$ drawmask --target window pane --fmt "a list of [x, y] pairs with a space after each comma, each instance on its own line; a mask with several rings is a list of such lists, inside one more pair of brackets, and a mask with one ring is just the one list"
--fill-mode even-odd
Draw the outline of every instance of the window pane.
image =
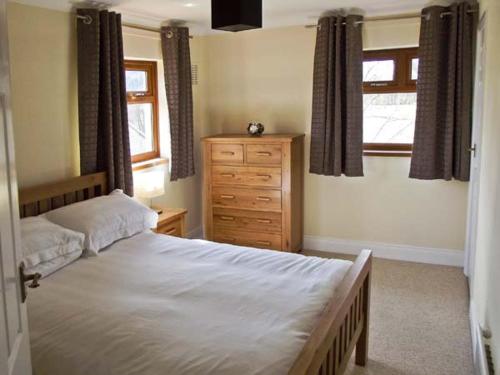
[[126, 90], [129, 92], [139, 92], [148, 91], [147, 72], [145, 71], [130, 70], [126, 70]]
[[378, 61], [363, 61], [363, 81], [366, 82], [389, 81], [393, 81], [394, 79], [395, 64], [394, 60], [382, 60]]
[[395, 94], [363, 94], [364, 123], [363, 136], [364, 143], [413, 143], [416, 112], [416, 93], [397, 93]]
[[411, 62], [411, 79], [413, 80], [417, 80], [418, 76], [418, 69], [419, 59], [417, 58], [413, 58]]
[[131, 151], [132, 156], [135, 155], [144, 153], [154, 151], [153, 120], [153, 113], [152, 111], [153, 107], [151, 103], [131, 104], [129, 102], [128, 107], [129, 135]]

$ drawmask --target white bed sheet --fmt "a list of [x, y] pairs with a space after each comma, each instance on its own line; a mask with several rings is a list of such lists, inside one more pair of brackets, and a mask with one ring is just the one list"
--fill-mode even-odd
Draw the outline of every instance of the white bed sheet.
[[115, 243], [97, 257], [82, 259], [43, 280], [41, 287], [30, 291], [28, 307], [32, 347], [32, 361], [36, 375], [145, 375], [210, 374], [233, 375], [260, 374], [286, 374], [303, 346], [318, 316], [352, 264], [348, 261], [317, 258], [265, 250], [258, 250], [198, 240], [188, 240], [147, 232]]

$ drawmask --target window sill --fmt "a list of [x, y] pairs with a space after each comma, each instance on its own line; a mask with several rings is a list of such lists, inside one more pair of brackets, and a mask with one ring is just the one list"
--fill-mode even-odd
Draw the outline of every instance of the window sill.
[[364, 156], [379, 157], [411, 157], [413, 152], [409, 151], [392, 151], [378, 150], [380, 151], [374, 150], [365, 150], [363, 153]]
[[168, 163], [168, 159], [164, 158], [153, 158], [155, 159], [145, 160], [147, 161], [137, 162], [132, 164], [132, 169], [134, 172], [137, 171], [151, 168], [162, 165], [167, 165]]
[[389, 157], [411, 157], [412, 153], [412, 144], [396, 143], [363, 143], [363, 156]]

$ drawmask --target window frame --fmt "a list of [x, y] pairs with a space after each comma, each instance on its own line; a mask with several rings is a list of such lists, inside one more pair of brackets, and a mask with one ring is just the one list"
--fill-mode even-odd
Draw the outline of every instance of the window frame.
[[[418, 57], [418, 47], [413, 48], [374, 50], [364, 51], [363, 56], [363, 62], [367, 61], [394, 60], [394, 79], [390, 81], [383, 81], [363, 82], [363, 94], [379, 94], [402, 93], [416, 93], [417, 85], [417, 81], [411, 79], [412, 67], [412, 60]], [[395, 156], [399, 157], [406, 156], [411, 156], [413, 144], [399, 143], [363, 143], [364, 156]]]
[[140, 60], [125, 60], [124, 65], [126, 71], [145, 71], [147, 75], [147, 84], [148, 90], [144, 91], [126, 92], [127, 98], [127, 104], [136, 104], [147, 103], [152, 105], [153, 145], [153, 150], [149, 152], [133, 155], [131, 155], [131, 159], [132, 163], [137, 163], [155, 159], [160, 157], [159, 121], [158, 104], [158, 92], [157, 83], [158, 79], [157, 74], [157, 65], [156, 61]]

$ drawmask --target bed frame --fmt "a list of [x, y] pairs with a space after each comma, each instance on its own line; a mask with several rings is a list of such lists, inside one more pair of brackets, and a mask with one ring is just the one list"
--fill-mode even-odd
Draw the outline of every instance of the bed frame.
[[338, 287], [320, 316], [309, 338], [288, 374], [293, 375], [340, 375], [344, 373], [352, 353], [356, 348], [355, 359], [355, 365], [365, 366], [367, 361], [370, 303], [372, 255], [370, 250], [362, 250], [342, 282]]
[[[352, 353], [356, 348], [355, 363], [364, 367], [367, 361], [369, 321], [372, 255], [370, 250], [363, 250], [354, 263], [324, 309], [315, 325], [309, 338], [300, 352], [288, 374], [293, 375], [340, 375], [344, 373]], [[20, 190], [19, 195], [20, 216], [25, 217], [38, 215], [56, 208], [106, 194], [106, 173], [97, 173], [50, 184]]]
[[99, 196], [107, 194], [107, 180], [105, 172], [76, 177], [58, 182], [27, 188], [19, 190], [19, 210], [21, 218], [39, 215], [51, 210], [67, 205]]

